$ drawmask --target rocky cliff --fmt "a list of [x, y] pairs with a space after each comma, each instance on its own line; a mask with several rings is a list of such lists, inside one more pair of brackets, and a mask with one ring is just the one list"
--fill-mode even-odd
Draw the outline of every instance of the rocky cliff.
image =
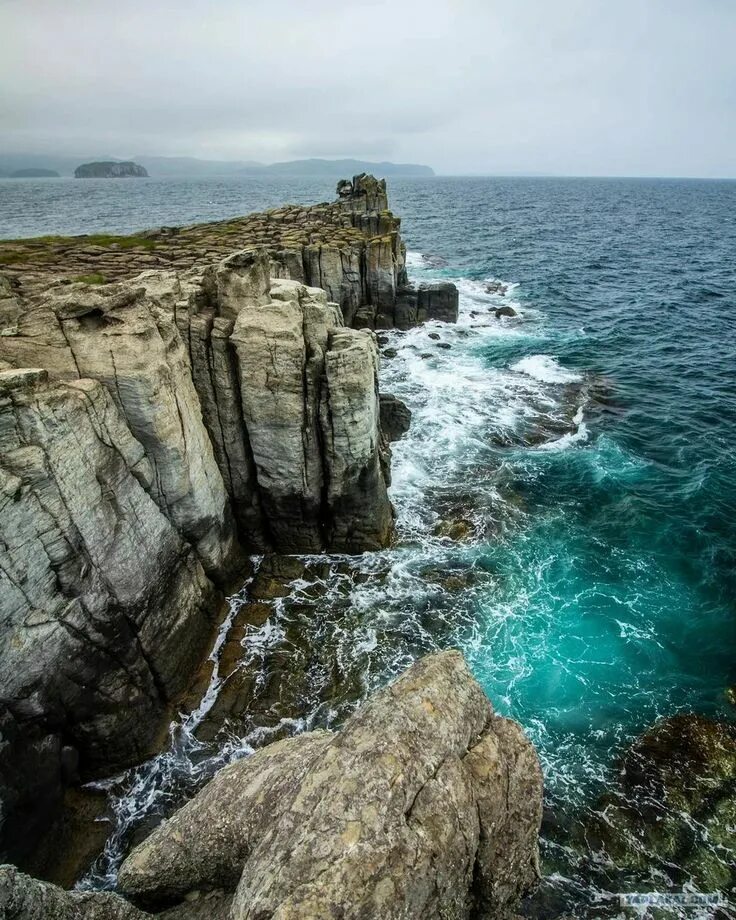
[[[343, 251], [310, 245], [287, 250], [261, 245], [184, 263], [186, 268], [143, 271], [131, 278], [102, 284], [78, 282], [33, 268], [0, 279], [0, 785], [3, 847], [16, 859], [30, 850], [68, 782], [108, 771], [148, 754], [162, 721], [203, 652], [223, 588], [244, 577], [244, 551], [293, 553], [338, 552], [355, 553], [387, 547], [393, 532], [393, 512], [388, 496], [390, 440], [409, 420], [401, 404], [379, 400], [377, 344], [372, 330], [347, 327], [337, 296], [373, 325], [395, 317], [404, 258], [396, 220], [386, 211], [385, 184], [363, 176], [339, 186], [340, 200], [327, 211], [344, 226], [369, 228], [354, 251], [355, 275], [343, 273]], [[308, 286], [304, 279], [318, 277], [330, 290]], [[374, 243], [371, 232], [391, 228]]]
[[145, 168], [133, 162], [99, 161], [80, 165], [74, 172], [75, 178], [135, 178], [148, 177], [148, 173]]
[[145, 920], [153, 909], [171, 920], [275, 918], [309, 920], [338, 916], [347, 920], [420, 920], [509, 917], [538, 876], [537, 838], [542, 810], [542, 776], [534, 749], [517, 724], [496, 715], [458, 652], [446, 652], [423, 659], [351, 717], [339, 733], [314, 732], [283, 740], [225, 768], [192, 800], [134, 850], [122, 867], [118, 886], [125, 898], [106, 893], [69, 893], [22, 875], [11, 867], [0, 868], [0, 908], [10, 920], [38, 920], [49, 915], [61, 920]]

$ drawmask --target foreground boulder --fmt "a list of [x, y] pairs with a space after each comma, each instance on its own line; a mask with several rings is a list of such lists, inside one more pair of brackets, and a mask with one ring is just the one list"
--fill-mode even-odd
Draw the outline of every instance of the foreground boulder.
[[542, 779], [535, 751], [517, 724], [493, 714], [490, 704], [457, 652], [445, 652], [420, 660], [391, 686], [377, 694], [353, 716], [339, 733], [314, 732], [283, 741], [223, 770], [198, 796], [160, 827], [128, 857], [120, 872], [119, 889], [142, 905], [159, 905], [183, 899], [192, 889], [234, 888], [233, 920], [273, 917], [413, 918], [503, 916], [533, 883], [537, 874], [537, 837], [541, 816]]
[[0, 914], [14, 920], [39, 920], [44, 916], [73, 920], [142, 920], [152, 910], [171, 918], [203, 917], [236, 920], [340, 917], [344, 920], [434, 920], [438, 918], [498, 918], [509, 916], [538, 875], [537, 837], [541, 820], [542, 778], [535, 750], [517, 724], [496, 715], [458, 652], [443, 652], [422, 659], [354, 714], [339, 733], [313, 732], [278, 742], [222, 770], [201, 792], [132, 852], [120, 871], [119, 890], [133, 903], [111, 894], [72, 894], [19, 874], [11, 867], [0, 868]]

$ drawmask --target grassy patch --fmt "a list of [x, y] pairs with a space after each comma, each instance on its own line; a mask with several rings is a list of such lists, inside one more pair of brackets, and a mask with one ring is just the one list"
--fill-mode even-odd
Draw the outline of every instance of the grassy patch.
[[139, 248], [151, 250], [156, 248], [156, 242], [153, 238], [131, 235], [94, 234], [79, 236], [59, 236], [49, 235], [30, 238], [2, 241], [12, 244], [22, 244], [35, 247], [42, 247], [46, 245], [77, 246], [93, 245], [103, 247], [109, 247], [115, 245], [121, 249], [128, 249]]
[[33, 258], [31, 253], [12, 250], [7, 251], [0, 251], [0, 265], [4, 265], [21, 264], [27, 262]]
[[72, 281], [93, 285], [105, 284], [106, 280], [105, 276], [100, 273], [91, 273], [93, 274], [80, 275], [73, 278]]

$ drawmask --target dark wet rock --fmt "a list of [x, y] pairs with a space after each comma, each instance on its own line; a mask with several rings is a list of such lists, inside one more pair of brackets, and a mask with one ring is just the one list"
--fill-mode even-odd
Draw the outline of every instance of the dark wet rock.
[[459, 294], [455, 285], [450, 282], [439, 281], [420, 285], [418, 292], [418, 317], [420, 322], [427, 320], [435, 320], [443, 322], [453, 323], [457, 322], [459, 307]]
[[494, 311], [497, 318], [508, 317], [514, 317], [518, 316], [518, 312], [510, 306], [506, 305], [505, 306], [498, 308]]
[[271, 600], [278, 597], [286, 596], [290, 590], [290, 582], [305, 575], [305, 565], [296, 556], [285, 556], [270, 554], [265, 557], [259, 567], [249, 588], [249, 594], [255, 600]]
[[506, 294], [509, 286], [500, 281], [490, 281], [485, 286], [485, 292], [489, 294], [493, 294], [502, 296]]
[[404, 286], [396, 291], [396, 303], [394, 309], [394, 325], [399, 329], [408, 329], [418, 324], [431, 320], [453, 323], [457, 321], [459, 306], [459, 294], [456, 286], [450, 282], [439, 281], [421, 284], [417, 287]]
[[423, 659], [356, 713], [338, 734], [318, 732], [287, 739], [223, 770], [202, 792], [164, 824], [128, 857], [120, 873], [120, 890], [144, 905], [182, 899], [192, 890], [237, 887], [232, 909], [233, 920], [267, 916], [373, 918], [469, 917], [472, 912], [502, 917], [537, 878], [537, 836], [541, 814], [541, 774], [534, 750], [516, 723], [496, 716], [457, 652], [446, 652]]
[[396, 349], [392, 348], [384, 348], [382, 352], [382, 356], [389, 359], [396, 357], [398, 353]]
[[426, 352], [420, 354], [421, 359], [430, 359], [433, 357], [432, 353]]
[[736, 726], [693, 714], [680, 714], [658, 723], [635, 742], [622, 760], [620, 785], [598, 802], [586, 829], [585, 844], [593, 850], [603, 849], [618, 866], [644, 871], [654, 862], [679, 885], [690, 877], [702, 891], [723, 890], [736, 883], [736, 841], [732, 832], [736, 816]]
[[428, 338], [435, 340], [440, 340], [441, 336], [437, 333], [432, 332], [428, 334]]
[[473, 522], [467, 519], [460, 518], [456, 519], [443, 520], [436, 525], [433, 530], [434, 535], [461, 542], [466, 541], [475, 536], [476, 532], [476, 528]]
[[92, 864], [102, 850], [111, 829], [109, 818], [107, 797], [104, 791], [76, 785], [65, 790], [61, 811], [53, 833], [46, 835], [26, 863], [25, 868], [28, 873], [53, 882], [65, 888], [71, 887]]
[[436, 347], [441, 349], [448, 350], [452, 348], [452, 345], [449, 343], [448, 343], [441, 342], [437, 343]]
[[412, 416], [409, 408], [402, 400], [391, 394], [380, 394], [380, 409], [381, 429], [385, 437], [392, 442], [398, 440], [409, 430]]

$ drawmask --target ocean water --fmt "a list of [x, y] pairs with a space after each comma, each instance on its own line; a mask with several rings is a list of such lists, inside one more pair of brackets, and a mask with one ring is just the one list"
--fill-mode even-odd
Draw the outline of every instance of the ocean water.
[[[172, 727], [172, 746], [159, 757], [109, 784], [113, 834], [85, 884], [110, 886], [131, 832], [190, 793], [217, 765], [251, 751], [275, 732], [338, 724], [356, 703], [341, 685], [359, 686], [362, 697], [425, 651], [460, 646], [498, 711], [519, 720], [536, 743], [545, 772], [546, 804], [542, 851], [547, 878], [527, 911], [533, 916], [588, 915], [611, 892], [612, 866], [592, 865], [579, 844], [579, 832], [596, 812], [599, 797], [616, 782], [619, 759], [633, 739], [662, 716], [693, 711], [732, 720], [736, 714], [723, 692], [736, 680], [736, 183], [686, 180], [465, 179], [393, 180], [389, 193], [410, 252], [409, 269], [414, 279], [449, 278], [461, 289], [461, 321], [388, 334], [383, 344], [397, 354], [382, 361], [382, 389], [403, 398], [414, 412], [410, 433], [393, 446], [392, 498], [397, 508], [399, 540], [394, 549], [357, 558], [313, 557], [265, 625], [247, 632], [242, 661], [268, 672], [272, 656], [292, 647], [295, 629], [307, 636], [312, 649], [294, 661], [306, 674], [299, 712], [267, 725], [250, 716], [214, 743], [202, 744], [193, 734], [228, 676], [216, 674], [203, 706]], [[130, 183], [0, 182], [0, 236], [135, 228], [221, 217], [283, 202], [329, 200], [332, 183], [168, 180]], [[645, 854], [645, 867], [622, 877], [630, 890], [688, 883], [681, 867], [665, 867]], [[231, 603], [234, 613], [247, 599], [247, 586]], [[510, 305], [517, 316], [497, 318], [495, 310]]]

